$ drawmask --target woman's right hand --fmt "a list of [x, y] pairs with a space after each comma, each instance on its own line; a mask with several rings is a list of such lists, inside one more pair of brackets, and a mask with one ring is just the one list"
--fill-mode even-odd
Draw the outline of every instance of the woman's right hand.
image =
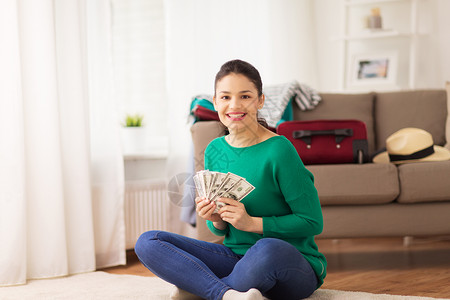
[[199, 216], [204, 219], [211, 221], [215, 223], [217, 222], [220, 223], [224, 222], [218, 213], [213, 213], [216, 208], [216, 204], [208, 199], [199, 197], [198, 196], [195, 200], [196, 204], [196, 210]]

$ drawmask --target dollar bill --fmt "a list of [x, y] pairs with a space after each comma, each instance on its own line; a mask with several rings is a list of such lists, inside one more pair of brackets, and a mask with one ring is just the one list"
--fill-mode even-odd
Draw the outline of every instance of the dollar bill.
[[240, 181], [227, 191], [221, 195], [221, 197], [235, 199], [233, 200], [240, 201], [252, 191], [255, 189], [253, 185], [244, 180], [240, 180]]
[[219, 209], [225, 205], [224, 203], [219, 201], [221, 197], [233, 199], [237, 201], [240, 201], [252, 191], [254, 190], [254, 186], [252, 185], [240, 176], [229, 172], [227, 173], [216, 172], [207, 170], [202, 170], [193, 176], [194, 181], [199, 197], [203, 197], [215, 202], [217, 207], [213, 213], [217, 213]]
[[[233, 199], [237, 201], [240, 201], [252, 191], [254, 190], [254, 186], [249, 183], [245, 180], [241, 179], [227, 191], [223, 192], [220, 197]], [[218, 210], [224, 206], [226, 205], [218, 199], [215, 200], [216, 204], [216, 208], [214, 212], [218, 212]]]
[[197, 173], [199, 176], [199, 180], [202, 191], [203, 197], [206, 197], [206, 192], [207, 192], [205, 180], [205, 172], [207, 172], [207, 170], [202, 170]]
[[204, 185], [205, 191], [205, 197], [208, 197], [209, 191], [210, 190], [211, 178], [212, 176], [210, 171], [208, 170], [206, 170], [202, 173]]
[[212, 201], [216, 201], [219, 197], [222, 197], [222, 193], [223, 194], [229, 190], [236, 184], [241, 180], [243, 180], [243, 178], [235, 174], [231, 173], [227, 173], [226, 176], [218, 190], [215, 194], [210, 200]]
[[226, 177], [227, 174], [219, 172], [212, 172], [212, 177], [211, 184], [209, 192], [208, 190], [207, 198], [210, 199], [219, 191], [219, 189], [223, 182]]
[[197, 174], [193, 176], [194, 183], [199, 197], [205, 198], [205, 192], [202, 185], [200, 181], [199, 175]]
[[241, 181], [246, 180], [241, 177], [235, 174], [231, 173], [227, 173], [226, 176], [218, 190], [210, 200], [215, 202], [216, 206], [214, 213], [218, 213], [219, 209], [226, 205], [226, 204], [218, 200], [221, 197], [230, 190], [237, 184]]

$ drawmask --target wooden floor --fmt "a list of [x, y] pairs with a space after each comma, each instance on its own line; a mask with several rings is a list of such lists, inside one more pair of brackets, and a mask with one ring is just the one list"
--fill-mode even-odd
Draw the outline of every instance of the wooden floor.
[[[385, 238], [329, 240], [316, 240], [320, 250], [327, 257], [328, 265], [328, 274], [322, 288], [351, 291], [359, 291], [382, 294], [381, 293], [400, 295], [423, 296], [442, 298], [450, 298], [450, 237], [421, 238], [414, 238], [409, 246], [404, 246], [402, 238]], [[133, 251], [127, 251], [128, 262], [126, 266], [104, 269], [103, 271], [119, 274], [128, 274], [144, 276], [153, 276], [138, 260]]]

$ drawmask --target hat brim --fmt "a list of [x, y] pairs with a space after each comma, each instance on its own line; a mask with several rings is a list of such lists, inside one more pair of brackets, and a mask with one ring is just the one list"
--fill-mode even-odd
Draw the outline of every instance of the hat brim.
[[397, 161], [391, 162], [387, 151], [382, 152], [378, 154], [373, 158], [373, 162], [376, 163], [390, 163], [399, 164], [415, 162], [437, 161], [441, 161], [450, 160], [450, 151], [447, 149], [443, 147], [434, 145], [433, 148], [434, 148], [434, 152], [433, 154], [423, 158], [419, 159], [409, 160]]

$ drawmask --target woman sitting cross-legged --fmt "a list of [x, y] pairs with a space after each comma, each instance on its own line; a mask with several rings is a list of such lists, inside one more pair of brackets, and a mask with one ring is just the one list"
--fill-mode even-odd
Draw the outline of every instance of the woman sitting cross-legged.
[[326, 274], [326, 259], [318, 250], [314, 237], [322, 232], [323, 224], [322, 212], [312, 174], [306, 169], [292, 144], [285, 137], [275, 134], [264, 126], [258, 117], [258, 110], [263, 107], [265, 98], [262, 89], [262, 82], [258, 71], [249, 63], [239, 60], [233, 60], [224, 64], [216, 76], [213, 102], [222, 123], [228, 128], [229, 134], [215, 139], [207, 146], [205, 153], [205, 169], [225, 173], [229, 172], [244, 178], [256, 188], [240, 202], [229, 198], [218, 198], [225, 205], [216, 212], [216, 202], [206, 198], [196, 198], [196, 209], [199, 216], [206, 220], [208, 228], [215, 234], [225, 236], [223, 245], [206, 242], [163, 231], [150, 231], [142, 234], [134, 248], [141, 262], [154, 274], [178, 287], [178, 293], [173, 294], [173, 299], [186, 299], [194, 295], [206, 299], [216, 300], [239, 299], [279, 299], [283, 300], [308, 298], [322, 284]]

